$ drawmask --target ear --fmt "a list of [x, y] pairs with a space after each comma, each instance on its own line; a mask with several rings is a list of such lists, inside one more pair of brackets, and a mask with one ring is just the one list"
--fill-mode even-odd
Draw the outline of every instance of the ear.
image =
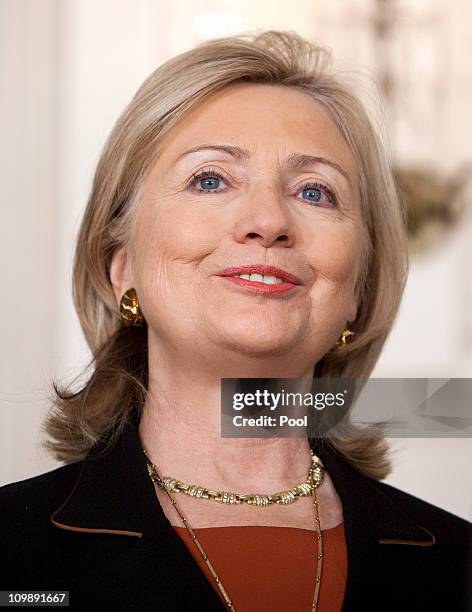
[[348, 316], [347, 321], [353, 323], [357, 318], [359, 310], [361, 303], [361, 291], [360, 283], [356, 282], [353, 289], [353, 293], [350, 304], [348, 310]]
[[133, 278], [130, 269], [130, 263], [127, 249], [124, 247], [114, 250], [110, 264], [110, 279], [117, 303], [119, 304], [123, 293], [134, 286]]
[[357, 316], [358, 308], [357, 303], [353, 302], [353, 303], [350, 308], [348, 314], [348, 318], [347, 320], [351, 323], [352, 323], [356, 320]]

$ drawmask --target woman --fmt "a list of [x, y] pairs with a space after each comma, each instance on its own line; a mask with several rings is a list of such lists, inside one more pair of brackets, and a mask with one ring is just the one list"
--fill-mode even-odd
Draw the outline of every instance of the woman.
[[[293, 33], [269, 31], [256, 36], [237, 36], [210, 41], [165, 63], [146, 80], [116, 124], [101, 156], [77, 243], [74, 272], [74, 299], [85, 335], [94, 355], [94, 373], [78, 393], [57, 390], [56, 406], [46, 422], [50, 448], [66, 465], [46, 474], [1, 488], [2, 542], [8, 561], [2, 589], [69, 590], [71, 607], [83, 610], [221, 610], [463, 610], [468, 602], [467, 564], [470, 559], [470, 526], [468, 522], [381, 482], [390, 470], [385, 439], [364, 436], [352, 426], [342, 437], [323, 440], [295, 437], [257, 439], [220, 437], [221, 378], [367, 377], [372, 370], [397, 313], [407, 268], [403, 217], [383, 142], [358, 99], [331, 73], [327, 53]], [[285, 503], [274, 503], [275, 493], [283, 491]]]

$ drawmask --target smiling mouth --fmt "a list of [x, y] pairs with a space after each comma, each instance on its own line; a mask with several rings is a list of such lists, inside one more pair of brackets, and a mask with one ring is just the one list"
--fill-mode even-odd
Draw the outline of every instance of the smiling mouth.
[[276, 295], [288, 293], [299, 287], [304, 285], [303, 281], [294, 275], [280, 268], [264, 264], [252, 264], [250, 265], [228, 268], [217, 273], [226, 283], [230, 283], [233, 287], [242, 290], [260, 294]]
[[289, 283], [295, 285], [304, 285], [303, 281], [298, 277], [291, 273], [275, 266], [263, 264], [253, 264], [249, 265], [235, 267], [224, 269], [217, 273], [218, 276], [229, 277], [237, 277], [256, 282], [263, 282], [269, 284]]
[[300, 287], [300, 285], [296, 285], [276, 277], [257, 274], [242, 274], [244, 275], [226, 276], [220, 276], [224, 281], [241, 290], [247, 291], [258, 294], [274, 295], [285, 294], [294, 290]]

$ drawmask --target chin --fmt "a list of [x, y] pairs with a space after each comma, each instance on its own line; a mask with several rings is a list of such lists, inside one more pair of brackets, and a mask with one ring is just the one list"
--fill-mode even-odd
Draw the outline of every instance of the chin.
[[257, 357], [268, 357], [285, 353], [295, 346], [296, 340], [295, 334], [290, 334], [280, 331], [277, 333], [271, 332], [263, 333], [254, 329], [250, 330], [246, 329], [244, 333], [238, 333], [234, 329], [232, 334], [226, 334], [223, 341], [226, 346], [232, 350], [248, 356]]

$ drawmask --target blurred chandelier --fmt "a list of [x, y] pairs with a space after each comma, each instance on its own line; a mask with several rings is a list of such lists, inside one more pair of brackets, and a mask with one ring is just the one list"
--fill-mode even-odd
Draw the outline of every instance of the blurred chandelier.
[[406, 208], [408, 237], [412, 253], [423, 251], [432, 247], [442, 240], [457, 223], [466, 205], [465, 187], [471, 174], [470, 169], [465, 168], [449, 178], [428, 168], [398, 167], [393, 172]]

